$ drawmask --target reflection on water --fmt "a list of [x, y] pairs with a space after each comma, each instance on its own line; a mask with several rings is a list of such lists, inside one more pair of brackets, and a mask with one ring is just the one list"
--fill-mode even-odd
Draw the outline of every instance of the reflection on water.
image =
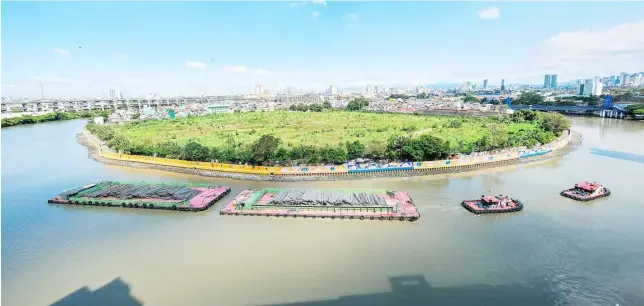
[[644, 163], [644, 155], [640, 155], [622, 152], [616, 151], [604, 150], [593, 148], [591, 148], [591, 153], [597, 155], [625, 160], [637, 162], [642, 163]]
[[423, 275], [413, 275], [389, 278], [392, 291], [380, 293], [344, 296], [334, 299], [278, 304], [272, 306], [372, 306], [397, 305], [420, 306], [478, 305], [483, 301], [489, 305], [514, 305], [531, 306], [551, 305], [555, 302], [548, 295], [547, 283], [540, 283], [538, 287], [532, 286], [528, 287], [522, 284], [514, 286], [502, 285], [489, 285], [485, 284], [456, 287], [431, 287]]
[[[562, 158], [535, 164], [519, 165], [466, 174], [340, 182], [247, 182], [105, 165], [89, 160], [85, 149], [76, 143], [75, 134], [83, 128], [84, 120], [15, 127], [2, 130], [2, 302], [11, 305], [46, 305], [75, 298], [63, 298], [82, 288], [100, 288], [117, 274], [128, 284], [113, 287], [120, 290], [83, 289], [73, 296], [129, 296], [142, 305], [275, 305], [290, 304], [371, 305], [417, 304], [424, 305], [644, 305], [644, 241], [639, 179], [644, 171], [644, 163], [632, 163], [591, 153], [590, 148], [644, 155], [642, 123], [572, 117], [573, 129], [584, 135], [583, 147]], [[422, 217], [413, 223], [348, 220], [311, 220], [220, 216], [218, 212], [240, 189], [274, 187], [311, 188], [383, 188], [409, 191]], [[207, 211], [196, 213], [50, 205], [45, 200], [65, 189], [98, 180], [196, 182], [232, 186], [231, 194]], [[526, 208], [516, 214], [476, 216], [459, 207], [462, 200], [476, 198], [484, 193], [507, 194], [522, 200]], [[560, 197], [559, 192], [582, 180], [598, 181], [610, 187], [613, 195], [587, 204]]]
[[87, 287], [80, 288], [50, 305], [51, 306], [85, 306], [89, 305], [96, 306], [112, 306], [116, 305], [121, 306], [142, 306], [143, 304], [135, 298], [130, 295], [130, 286], [120, 278], [116, 278], [105, 285], [95, 290], [92, 290]]

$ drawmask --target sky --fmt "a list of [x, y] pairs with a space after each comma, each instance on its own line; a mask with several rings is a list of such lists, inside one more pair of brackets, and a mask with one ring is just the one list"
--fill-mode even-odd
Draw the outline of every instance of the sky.
[[2, 2], [1, 13], [2, 54], [1, 58], [2, 96], [15, 98], [40, 98], [40, 81], [46, 98], [106, 97], [112, 88], [129, 97], [153, 94], [164, 96], [249, 93], [256, 83], [270, 90], [284, 90], [287, 86], [323, 90], [329, 86], [354, 87], [370, 84], [382, 86], [410, 86], [471, 81], [478, 85], [488, 78], [490, 84], [499, 84], [502, 78], [509, 84], [519, 83], [542, 84], [544, 74], [557, 74], [560, 81], [644, 70], [644, 2], [402, 2], [337, 2], [317, 1], [291, 2]]

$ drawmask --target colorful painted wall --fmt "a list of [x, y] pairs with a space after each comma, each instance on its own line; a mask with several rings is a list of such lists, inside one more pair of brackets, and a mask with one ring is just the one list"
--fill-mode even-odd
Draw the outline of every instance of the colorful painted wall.
[[566, 146], [572, 136], [568, 134], [549, 144], [532, 149], [522, 148], [513, 148], [495, 152], [479, 152], [468, 155], [459, 155], [447, 160], [380, 164], [374, 163], [358, 165], [351, 165], [347, 164], [327, 166], [270, 167], [202, 162], [195, 162], [172, 159], [104, 152], [99, 149], [99, 153], [102, 157], [114, 160], [127, 161], [186, 168], [260, 175], [292, 175], [296, 176], [311, 175], [343, 175], [374, 172], [422, 170], [463, 166], [480, 165], [487, 163], [530, 157], [546, 154]]

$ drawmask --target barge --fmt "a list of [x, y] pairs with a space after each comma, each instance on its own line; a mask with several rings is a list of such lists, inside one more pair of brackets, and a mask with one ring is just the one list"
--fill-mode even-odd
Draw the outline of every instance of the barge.
[[585, 182], [575, 184], [575, 187], [562, 191], [560, 194], [565, 197], [573, 199], [579, 201], [589, 201], [603, 197], [606, 197], [610, 195], [610, 190], [601, 185], [596, 182], [592, 182], [584, 181]]
[[523, 205], [522, 202], [516, 199], [512, 199], [507, 196], [488, 196], [482, 195], [480, 199], [474, 200], [467, 200], [462, 202], [461, 205], [466, 209], [471, 212], [475, 214], [500, 213], [507, 213], [519, 211], [523, 209]]
[[53, 204], [70, 204], [115, 207], [176, 210], [183, 211], [202, 211], [207, 209], [230, 192], [230, 187], [214, 186], [203, 184], [169, 184], [159, 183], [155, 184], [139, 183], [124, 183], [112, 181], [104, 181], [70, 189], [47, 201]]
[[416, 221], [420, 216], [408, 193], [388, 190], [309, 190], [269, 188], [258, 190], [243, 190], [220, 211], [222, 215], [275, 217], [344, 219]]

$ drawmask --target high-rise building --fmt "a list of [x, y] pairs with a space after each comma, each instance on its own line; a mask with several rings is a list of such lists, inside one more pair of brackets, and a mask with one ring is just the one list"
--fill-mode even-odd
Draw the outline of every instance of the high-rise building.
[[114, 89], [110, 89], [109, 92], [109, 98], [116, 98], [116, 90]]
[[615, 75], [611, 75], [610, 78], [610, 84], [612, 85], [616, 85], [617, 83], [617, 77]]
[[483, 82], [483, 89], [487, 89], [488, 83], [488, 79], [485, 79]]
[[329, 88], [328, 93], [331, 95], [336, 95], [338, 94], [338, 90], [337, 86], [333, 85], [330, 85]]
[[367, 84], [366, 89], [366, 93], [369, 94], [374, 94], [374, 85], [372, 84]]
[[550, 87], [551, 79], [551, 75], [547, 74], [548, 75], [545, 75], [544, 79], [544, 83], [543, 87], [545, 88], [549, 88]]
[[501, 90], [505, 90], [505, 82], [503, 78], [501, 81]]
[[258, 95], [259, 95], [263, 94], [263, 90], [262, 85], [258, 84], [257, 83], [254, 87], [253, 92], [253, 94]]
[[288, 95], [297, 95], [298, 91], [296, 87], [291, 86], [287, 86], [287, 91]]
[[603, 85], [601, 81], [596, 81], [593, 88], [592, 95], [597, 96], [601, 95], [603, 91]]
[[628, 79], [627, 75], [629, 75], [625, 72], [622, 72], [620, 75], [619, 81], [619, 85], [624, 86], [626, 85], [627, 77]]
[[550, 88], [555, 89], [557, 88], [557, 75], [551, 75], [550, 78]]
[[586, 95], [592, 95], [594, 90], [594, 80], [592, 79], [586, 79], [583, 85], [581, 94]]

